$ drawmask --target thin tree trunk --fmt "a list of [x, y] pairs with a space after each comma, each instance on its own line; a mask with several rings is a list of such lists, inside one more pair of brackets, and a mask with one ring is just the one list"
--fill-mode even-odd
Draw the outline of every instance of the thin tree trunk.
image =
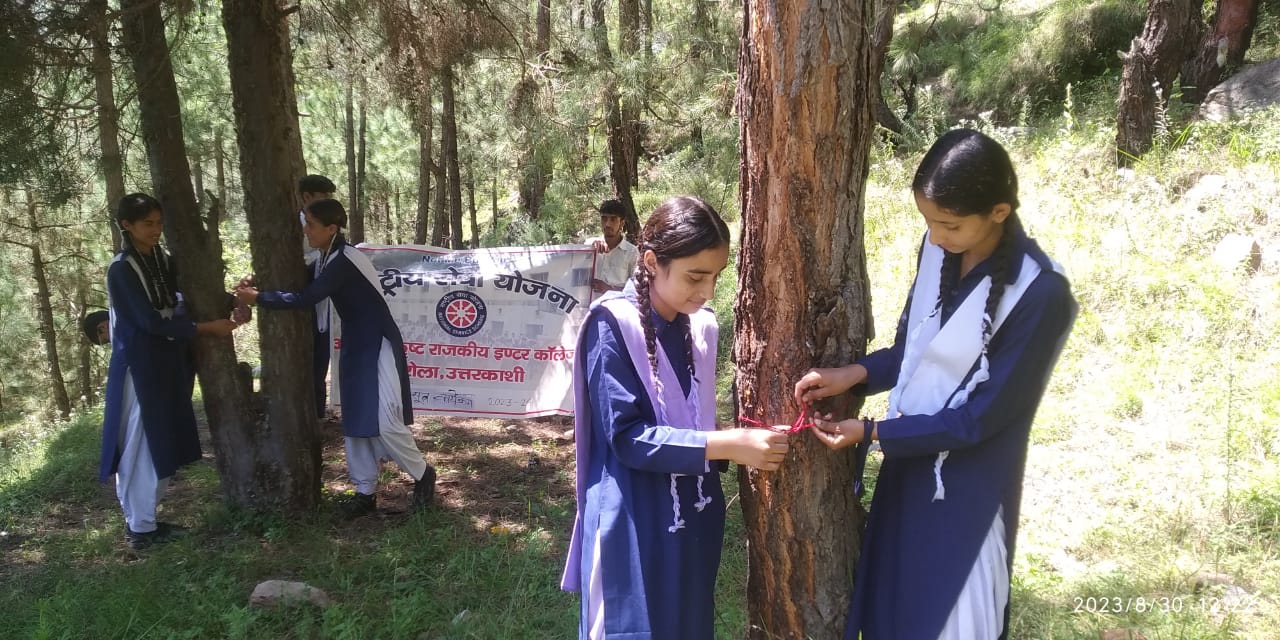
[[357, 174], [354, 98], [354, 80], [348, 76], [345, 98], [344, 124], [345, 154], [348, 187], [347, 192], [346, 208], [351, 212], [357, 207], [359, 192], [359, 184]]
[[[95, 402], [95, 386], [92, 371], [92, 361], [91, 352], [92, 346], [84, 332], [78, 332], [77, 348], [78, 362], [78, 379], [80, 406], [86, 408], [93, 406]], [[76, 282], [75, 301], [77, 326], [82, 328], [85, 317], [88, 313], [89, 299], [91, 288], [85, 267], [86, 261], [77, 259], [76, 266]], [[74, 246], [75, 252], [80, 255], [84, 250], [83, 238], [77, 237]]]
[[[224, 0], [222, 16], [226, 39], [246, 215], [248, 220], [252, 263], [260, 288], [300, 290], [307, 282], [299, 250], [301, 233], [295, 217], [281, 213], [298, 210], [296, 178], [305, 173], [302, 151], [286, 8], [274, 0]], [[266, 424], [253, 425], [253, 431], [238, 433], [227, 443], [251, 447], [251, 453], [237, 454], [234, 468], [227, 464], [223, 475], [234, 478], [233, 502], [259, 508], [302, 510], [313, 508], [320, 495], [320, 443], [315, 424], [315, 406], [310, 376], [298, 374], [312, 370], [312, 329], [309, 314], [265, 311], [257, 314], [262, 349], [261, 406], [265, 411]]]
[[469, 213], [471, 232], [471, 243], [470, 248], [475, 249], [480, 247], [480, 236], [478, 223], [475, 192], [474, 173], [473, 167], [469, 165], [467, 170], [466, 185], [468, 193], [469, 205]]
[[539, 56], [539, 65], [546, 62], [545, 58], [550, 49], [551, 27], [551, 0], [538, 0], [538, 6], [536, 11], [535, 22], [536, 24], [535, 49]]
[[[638, 163], [641, 150], [642, 126], [640, 116], [642, 101], [633, 97], [621, 97], [620, 123], [623, 143], [622, 150], [625, 157], [625, 167], [628, 174], [630, 185], [634, 188], [638, 183]], [[619, 20], [619, 49], [620, 57], [627, 60], [635, 60], [640, 56], [641, 42], [640, 0], [618, 0]]]
[[592, 33], [600, 66], [609, 74], [602, 90], [602, 101], [604, 105], [610, 176], [613, 184], [615, 197], [623, 203], [626, 213], [625, 234], [629, 242], [635, 243], [639, 232], [639, 222], [631, 192], [633, 183], [628, 163], [627, 144], [619, 98], [616, 79], [613, 73], [613, 61], [608, 39], [604, 8], [605, 0], [591, 0], [591, 7], [593, 24]]
[[215, 147], [214, 151], [215, 159], [217, 199], [222, 204], [224, 216], [226, 212], [227, 194], [227, 189], [225, 167], [225, 156], [223, 146], [223, 140], [221, 128], [219, 128], [215, 135]]
[[397, 186], [394, 193], [394, 204], [389, 215], [391, 219], [391, 230], [388, 235], [388, 244], [398, 244], [401, 238], [402, 222], [401, 195], [401, 189]]
[[452, 66], [448, 66], [441, 73], [443, 108], [443, 153], [445, 168], [448, 173], [448, 206], [450, 225], [450, 247], [454, 249], [462, 249], [463, 239], [463, 220], [456, 112], [454, 88], [455, 77]]
[[359, 128], [357, 142], [357, 153], [355, 190], [350, 203], [349, 216], [349, 235], [352, 243], [360, 243], [365, 241], [366, 232], [365, 227], [365, 216], [368, 200], [366, 193], [367, 125], [367, 113], [366, 84], [362, 77], [360, 88], [361, 94], [359, 98]]
[[434, 213], [432, 232], [432, 238], [431, 245], [439, 247], [446, 247], [447, 241], [449, 222], [447, 199], [447, 178], [442, 159], [442, 163], [434, 168], [435, 187], [434, 194]]
[[[740, 160], [742, 231], [735, 323], [736, 394], [738, 413], [775, 424], [793, 421], [800, 409], [791, 401], [791, 387], [810, 366], [846, 365], [863, 353], [871, 332], [869, 288], [863, 243], [863, 200], [878, 79], [867, 72], [873, 67], [871, 34], [862, 26], [872, 21], [873, 0], [820, 0], [804, 5], [748, 0], [740, 48], [737, 110], [741, 117]], [[864, 512], [852, 493], [853, 458], [850, 451], [830, 452], [811, 436], [794, 437], [788, 459], [779, 471], [768, 473], [739, 468], [740, 492], [748, 539], [748, 638], [841, 638]], [[855, 416], [858, 406], [847, 398], [819, 409]]]
[[418, 123], [419, 143], [419, 159], [417, 203], [417, 215], [415, 227], [414, 244], [426, 244], [428, 239], [432, 173], [433, 113], [430, 89], [430, 82], [426, 81], [416, 114]]
[[119, 115], [114, 96], [114, 82], [109, 33], [108, 0], [90, 0], [89, 10], [90, 20], [89, 37], [92, 44], [92, 66], [95, 82], [96, 109], [100, 148], [102, 153], [101, 164], [106, 188], [107, 210], [107, 222], [111, 235], [113, 250], [120, 247], [120, 229], [111, 219], [115, 209], [125, 194], [123, 171], [123, 161], [119, 143]]
[[27, 191], [27, 224], [31, 231], [31, 242], [29, 246], [32, 256], [32, 270], [36, 285], [36, 304], [39, 321], [39, 333], [44, 344], [52, 394], [60, 417], [64, 420], [70, 419], [71, 403], [61, 368], [57, 348], [57, 334], [52, 305], [52, 297], [41, 249], [41, 241], [37, 216], [37, 206], [33, 192]]
[[1228, 70], [1239, 67], [1251, 42], [1252, 34], [1257, 22], [1259, 6], [1258, 0], [1217, 0], [1215, 12], [1197, 50], [1184, 64], [1181, 72], [1182, 102], [1190, 104], [1199, 104], [1210, 90], [1223, 80]]
[[496, 172], [491, 175], [490, 191], [491, 201], [491, 228], [496, 231], [498, 227], [499, 220], [498, 191]]

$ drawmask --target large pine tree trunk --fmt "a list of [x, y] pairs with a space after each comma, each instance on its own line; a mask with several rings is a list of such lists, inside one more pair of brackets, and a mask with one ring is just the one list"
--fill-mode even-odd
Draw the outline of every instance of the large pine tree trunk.
[[[552, 179], [554, 168], [553, 158], [545, 146], [545, 124], [539, 99], [541, 87], [534, 77], [524, 77], [516, 86], [512, 100], [515, 124], [521, 131], [519, 168], [520, 180], [518, 195], [520, 208], [533, 220], [538, 220], [547, 189]], [[551, 22], [551, 0], [539, 0], [535, 20], [537, 66], [541, 69], [548, 61], [550, 50]]]
[[363, 77], [361, 81], [358, 109], [359, 126], [356, 145], [355, 188], [351, 195], [348, 208], [349, 218], [349, 238], [352, 243], [360, 243], [366, 240], [366, 214], [369, 204], [366, 192], [367, 130], [367, 87]]
[[1181, 75], [1182, 101], [1191, 104], [1199, 104], [1210, 90], [1223, 80], [1228, 69], [1234, 69], [1240, 65], [1249, 46], [1258, 15], [1258, 0], [1217, 0], [1216, 10], [1198, 48], [1183, 66]]
[[[799, 411], [791, 399], [793, 385], [810, 366], [843, 366], [863, 354], [871, 332], [869, 292], [863, 244], [863, 200], [878, 79], [872, 73], [872, 35], [862, 26], [871, 23], [873, 0], [817, 0], [805, 6], [748, 0], [740, 49], [737, 109], [741, 117], [741, 193], [742, 231], [735, 327], [736, 396], [741, 414], [776, 423], [791, 422]], [[794, 437], [787, 461], [777, 473], [740, 470], [740, 489], [749, 545], [748, 610], [750, 638], [841, 638], [864, 513], [852, 493], [853, 458], [849, 450], [830, 452], [808, 433]], [[858, 405], [843, 397], [829, 409], [857, 411]]]
[[[1149, 0], [1147, 17], [1142, 34], [1133, 39], [1130, 50], [1121, 56], [1124, 61], [1118, 103], [1117, 128], [1117, 164], [1125, 167], [1152, 147], [1157, 123], [1157, 107], [1167, 103], [1173, 83], [1188, 53], [1188, 43], [1197, 41], [1199, 3], [1194, 0]], [[1160, 93], [1156, 93], [1155, 84], [1159, 85]]]
[[[222, 16], [228, 47], [228, 58], [246, 215], [249, 223], [252, 263], [260, 288], [299, 290], [305, 286], [306, 277], [300, 252], [301, 236], [295, 212], [298, 207], [296, 179], [305, 173], [296, 105], [287, 13], [276, 0], [224, 0]], [[310, 313], [265, 311], [257, 314], [262, 350], [261, 405], [267, 423], [224, 439], [228, 446], [249, 447], [236, 455], [236, 465], [224, 464], [224, 485], [239, 504], [297, 510], [314, 507], [320, 495], [320, 444], [314, 417], [313, 386], [308, 373], [312, 367], [312, 330]]]
[[435, 214], [433, 220], [431, 245], [439, 247], [445, 247], [448, 233], [449, 219], [447, 211], [447, 178], [443, 163], [435, 167], [433, 171], [435, 182], [434, 197], [434, 205]]
[[592, 37], [596, 47], [598, 63], [608, 76], [602, 89], [602, 100], [604, 107], [609, 166], [615, 197], [622, 202], [626, 211], [625, 234], [629, 242], [636, 243], [640, 227], [631, 192], [633, 184], [627, 151], [627, 141], [616, 78], [613, 72], [613, 58], [609, 44], [604, 8], [605, 0], [591, 0], [592, 24]]
[[108, 4], [106, 0], [90, 0], [89, 9], [90, 23], [88, 33], [92, 46], [92, 66], [95, 84], [96, 111], [101, 154], [101, 166], [106, 188], [108, 226], [111, 234], [113, 250], [120, 246], [120, 231], [117, 225], [110, 221], [115, 208], [125, 195], [123, 171], [123, 161], [119, 143], [119, 115], [114, 96], [114, 83], [109, 30]]
[[456, 112], [456, 104], [454, 88], [455, 78], [453, 67], [448, 65], [441, 73], [442, 95], [443, 158], [448, 176], [448, 213], [450, 224], [450, 248], [461, 249], [463, 245], [463, 220]]

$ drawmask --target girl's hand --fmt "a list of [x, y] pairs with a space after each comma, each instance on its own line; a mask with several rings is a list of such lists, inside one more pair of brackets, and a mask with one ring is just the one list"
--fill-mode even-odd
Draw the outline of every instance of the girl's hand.
[[259, 292], [257, 289], [250, 286], [243, 286], [237, 288], [235, 292], [237, 299], [240, 304], [249, 305], [255, 304]]
[[777, 470], [783, 461], [789, 448], [789, 435], [765, 429], [737, 428], [713, 432], [708, 435], [707, 459], [727, 459], [743, 465], [769, 471]]
[[237, 303], [231, 314], [231, 321], [237, 325], [241, 325], [250, 321], [252, 317], [252, 312], [250, 308], [246, 303], [240, 302], [237, 297]]
[[197, 334], [208, 335], [221, 337], [230, 336], [237, 326], [234, 322], [228, 319], [220, 319], [203, 322], [196, 323]]
[[[855, 445], [863, 441], [864, 424], [862, 420], [853, 418], [840, 421], [832, 421], [832, 413], [824, 416], [816, 415], [812, 418], [814, 425], [813, 434], [824, 444], [831, 449], [836, 450]], [[876, 434], [872, 433], [867, 436], [874, 440]]]
[[862, 365], [856, 364], [845, 367], [818, 369], [812, 369], [808, 372], [796, 383], [794, 391], [794, 399], [803, 406], [811, 404], [818, 399], [837, 395], [846, 391], [853, 386], [866, 380], [867, 371]]

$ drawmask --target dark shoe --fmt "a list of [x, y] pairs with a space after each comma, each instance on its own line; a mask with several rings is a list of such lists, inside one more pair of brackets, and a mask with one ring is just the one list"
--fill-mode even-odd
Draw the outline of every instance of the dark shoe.
[[341, 503], [340, 504], [338, 510], [341, 517], [345, 519], [354, 519], [375, 512], [377, 507], [376, 502], [376, 496], [373, 494], [366, 494], [356, 493]]
[[432, 465], [428, 464], [422, 477], [415, 482], [412, 507], [415, 511], [425, 509], [433, 502], [435, 490], [435, 483], [437, 475], [435, 468]]
[[125, 536], [127, 545], [136, 550], [144, 549], [156, 544], [168, 543], [188, 535], [188, 530], [183, 527], [159, 521], [155, 530], [148, 532], [133, 532], [126, 524]]

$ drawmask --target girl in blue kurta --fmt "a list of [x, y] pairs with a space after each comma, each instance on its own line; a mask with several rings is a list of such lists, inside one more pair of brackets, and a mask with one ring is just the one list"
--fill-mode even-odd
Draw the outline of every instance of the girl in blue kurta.
[[715, 365], [718, 328], [713, 314], [703, 306], [714, 294], [715, 281], [727, 262], [730, 233], [716, 211], [698, 198], [682, 197], [666, 201], [652, 214], [641, 233], [636, 277], [620, 292], [609, 293], [594, 302], [581, 330], [574, 366], [577, 514], [561, 588], [581, 592], [580, 639], [703, 640], [713, 638], [713, 595], [723, 538], [725, 508], [716, 460], [729, 460], [767, 470], [777, 469], [787, 450], [787, 435], [766, 430], [715, 430]]
[[982, 133], [960, 128], [941, 137], [924, 157], [912, 183], [914, 197], [928, 228], [919, 254], [917, 275], [892, 345], [844, 368], [811, 370], [795, 385], [796, 400], [805, 403], [864, 385], [866, 394], [891, 390], [886, 420], [815, 420], [815, 434], [833, 449], [877, 439], [884, 454], [856, 573], [845, 638], [876, 640], [989, 640], [1006, 636], [1010, 577], [1031, 420], [1078, 310], [1067, 281], [1047, 255], [1024, 232], [1019, 221], [1016, 174], [1004, 148]]
[[415, 510], [428, 506], [433, 498], [436, 472], [421, 456], [409, 426], [414, 422], [402, 336], [386, 304], [372, 263], [360, 250], [346, 243], [340, 231], [346, 225], [346, 210], [334, 199], [319, 199], [306, 205], [304, 233], [311, 247], [323, 251], [313, 266], [312, 280], [302, 292], [260, 291], [244, 284], [235, 293], [243, 302], [271, 309], [310, 309], [328, 298], [342, 322], [342, 344], [338, 366], [344, 432], [349, 474], [357, 493], [344, 507], [344, 514], [352, 518], [375, 510], [379, 459], [391, 459], [415, 479], [413, 502]]
[[191, 399], [194, 371], [189, 352], [190, 341], [197, 335], [228, 336], [237, 324], [228, 319], [194, 323], [185, 313], [176, 285], [173, 260], [159, 244], [163, 228], [161, 204], [148, 194], [132, 193], [121, 200], [116, 215], [124, 246], [108, 267], [107, 283], [112, 350], [105, 397], [100, 480], [116, 475], [116, 491], [126, 519], [126, 542], [135, 549], [169, 541], [183, 534], [183, 528], [156, 520], [157, 506], [174, 472], [181, 466], [200, 460], [201, 453]]

